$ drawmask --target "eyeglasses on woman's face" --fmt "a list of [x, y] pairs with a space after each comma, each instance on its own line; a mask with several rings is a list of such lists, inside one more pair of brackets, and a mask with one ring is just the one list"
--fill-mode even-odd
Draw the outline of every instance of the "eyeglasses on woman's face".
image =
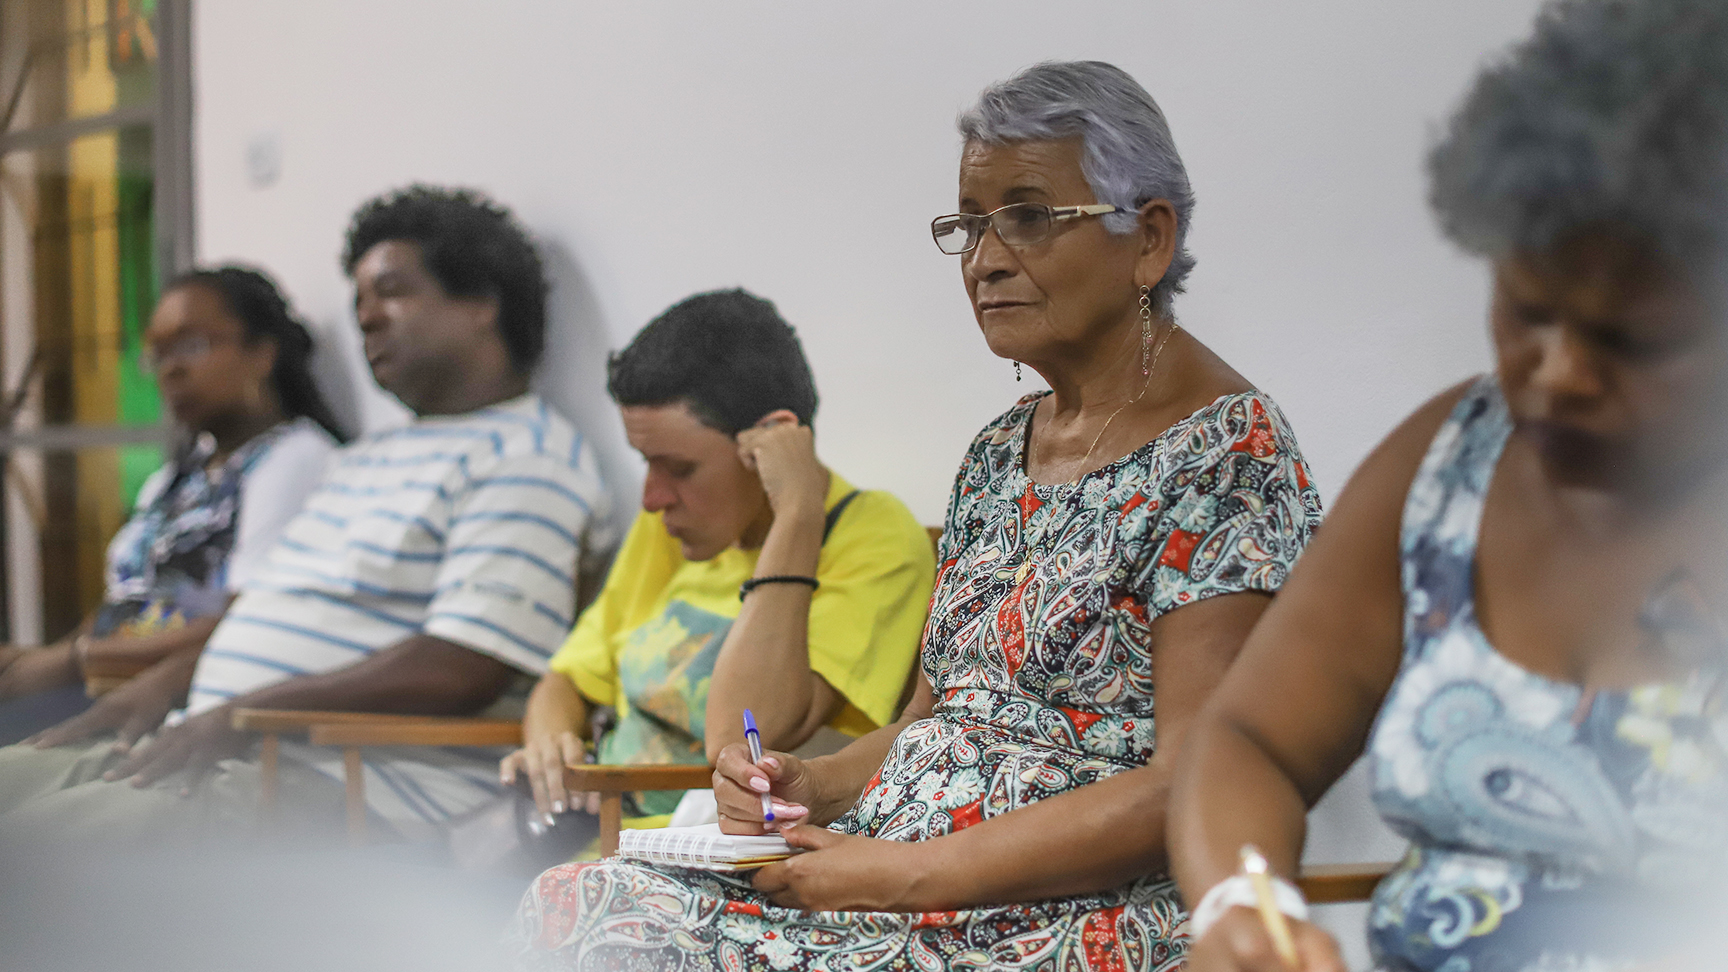
[[140, 366], [146, 374], [159, 374], [173, 362], [178, 361], [190, 363], [202, 359], [220, 344], [229, 342], [205, 334], [193, 333], [157, 343], [145, 345], [139, 353]]
[[1113, 205], [1099, 204], [1053, 207], [1040, 203], [1025, 202], [1004, 206], [988, 214], [957, 213], [938, 217], [930, 223], [932, 235], [940, 250], [945, 254], [956, 255], [967, 253], [977, 246], [987, 228], [993, 227], [1001, 240], [1009, 246], [1026, 246], [1041, 242], [1049, 237], [1056, 223], [1066, 220], [1126, 211]]

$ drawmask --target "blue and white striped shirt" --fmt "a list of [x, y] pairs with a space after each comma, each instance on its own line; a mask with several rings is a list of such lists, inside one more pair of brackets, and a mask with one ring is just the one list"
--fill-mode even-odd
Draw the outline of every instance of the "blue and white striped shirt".
[[[615, 526], [593, 452], [573, 426], [533, 394], [463, 415], [423, 418], [406, 427], [371, 435], [337, 453], [328, 473], [215, 630], [197, 666], [186, 711], [195, 714], [289, 677], [338, 670], [418, 633], [429, 634], [496, 658], [529, 675], [539, 676], [573, 624], [574, 579], [579, 553], [601, 557], [615, 544]], [[453, 790], [435, 780], [368, 779], [368, 802], [386, 818], [442, 819], [485, 796], [470, 785]], [[442, 769], [495, 782], [495, 765], [478, 756]], [[401, 751], [416, 763], [444, 763], [447, 751]], [[334, 755], [310, 750], [293, 754], [335, 770]], [[380, 752], [375, 771], [395, 761]], [[403, 769], [416, 778], [428, 766]]]

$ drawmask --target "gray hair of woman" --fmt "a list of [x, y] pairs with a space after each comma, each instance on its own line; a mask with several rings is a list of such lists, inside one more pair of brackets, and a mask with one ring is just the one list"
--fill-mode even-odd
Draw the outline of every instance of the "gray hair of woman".
[[1431, 204], [1445, 233], [1467, 251], [1490, 257], [1550, 251], [1583, 232], [1606, 230], [1629, 235], [1631, 241], [1716, 289], [1728, 264], [1728, 5], [1721, 0], [1563, 0], [1549, 4], [1539, 16], [1533, 36], [1483, 71], [1430, 154]]
[[[1168, 269], [1152, 293], [1153, 310], [1162, 317], [1170, 317], [1174, 295], [1183, 291], [1185, 278], [1197, 262], [1185, 245], [1194, 199], [1193, 190], [1164, 115], [1149, 93], [1127, 73], [1109, 63], [1094, 61], [1041, 62], [985, 89], [975, 105], [960, 115], [957, 127], [966, 141], [988, 145], [1082, 138], [1082, 171], [1098, 202], [1136, 211], [1151, 199], [1169, 200], [1177, 216], [1176, 250]], [[1111, 232], [1123, 236], [1136, 230], [1138, 219], [1131, 211], [1102, 216], [1103, 225]]]

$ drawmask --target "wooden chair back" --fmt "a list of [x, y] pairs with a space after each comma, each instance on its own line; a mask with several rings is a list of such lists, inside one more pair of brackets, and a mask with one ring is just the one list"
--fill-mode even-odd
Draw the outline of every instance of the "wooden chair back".
[[1379, 882], [1395, 865], [1391, 863], [1308, 865], [1303, 867], [1296, 883], [1306, 899], [1312, 904], [1337, 903], [1368, 900]]

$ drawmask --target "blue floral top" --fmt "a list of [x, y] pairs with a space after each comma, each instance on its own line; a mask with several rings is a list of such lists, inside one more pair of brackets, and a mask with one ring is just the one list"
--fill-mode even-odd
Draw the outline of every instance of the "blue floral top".
[[1694, 643], [1687, 657], [1714, 657], [1680, 682], [1593, 693], [1534, 674], [1497, 653], [1478, 626], [1473, 603], [1475, 552], [1484, 499], [1512, 424], [1496, 381], [1484, 377], [1471, 388], [1436, 436], [1406, 499], [1401, 539], [1405, 624], [1404, 662], [1378, 717], [1369, 745], [1375, 804], [1388, 823], [1412, 842], [1410, 854], [1376, 891], [1370, 911], [1369, 942], [1382, 967], [1453, 972], [1617, 968], [1674, 951], [1686, 911], [1710, 903], [1698, 890], [1720, 880], [1728, 846], [1728, 721], [1723, 710], [1720, 629], [1696, 601], [1659, 590], [1639, 620], [1655, 637], [1713, 641], [1701, 654]]
[[190, 619], [220, 613], [226, 608], [225, 566], [235, 542], [243, 482], [248, 472], [285, 433], [308, 420], [282, 422], [247, 441], [214, 470], [208, 467], [217, 445], [208, 432], [197, 436], [180, 456], [150, 477], [140, 491], [135, 512], [110, 541], [107, 552], [104, 602], [98, 610], [92, 632], [99, 637], [114, 634], [141, 635], [178, 626]]

